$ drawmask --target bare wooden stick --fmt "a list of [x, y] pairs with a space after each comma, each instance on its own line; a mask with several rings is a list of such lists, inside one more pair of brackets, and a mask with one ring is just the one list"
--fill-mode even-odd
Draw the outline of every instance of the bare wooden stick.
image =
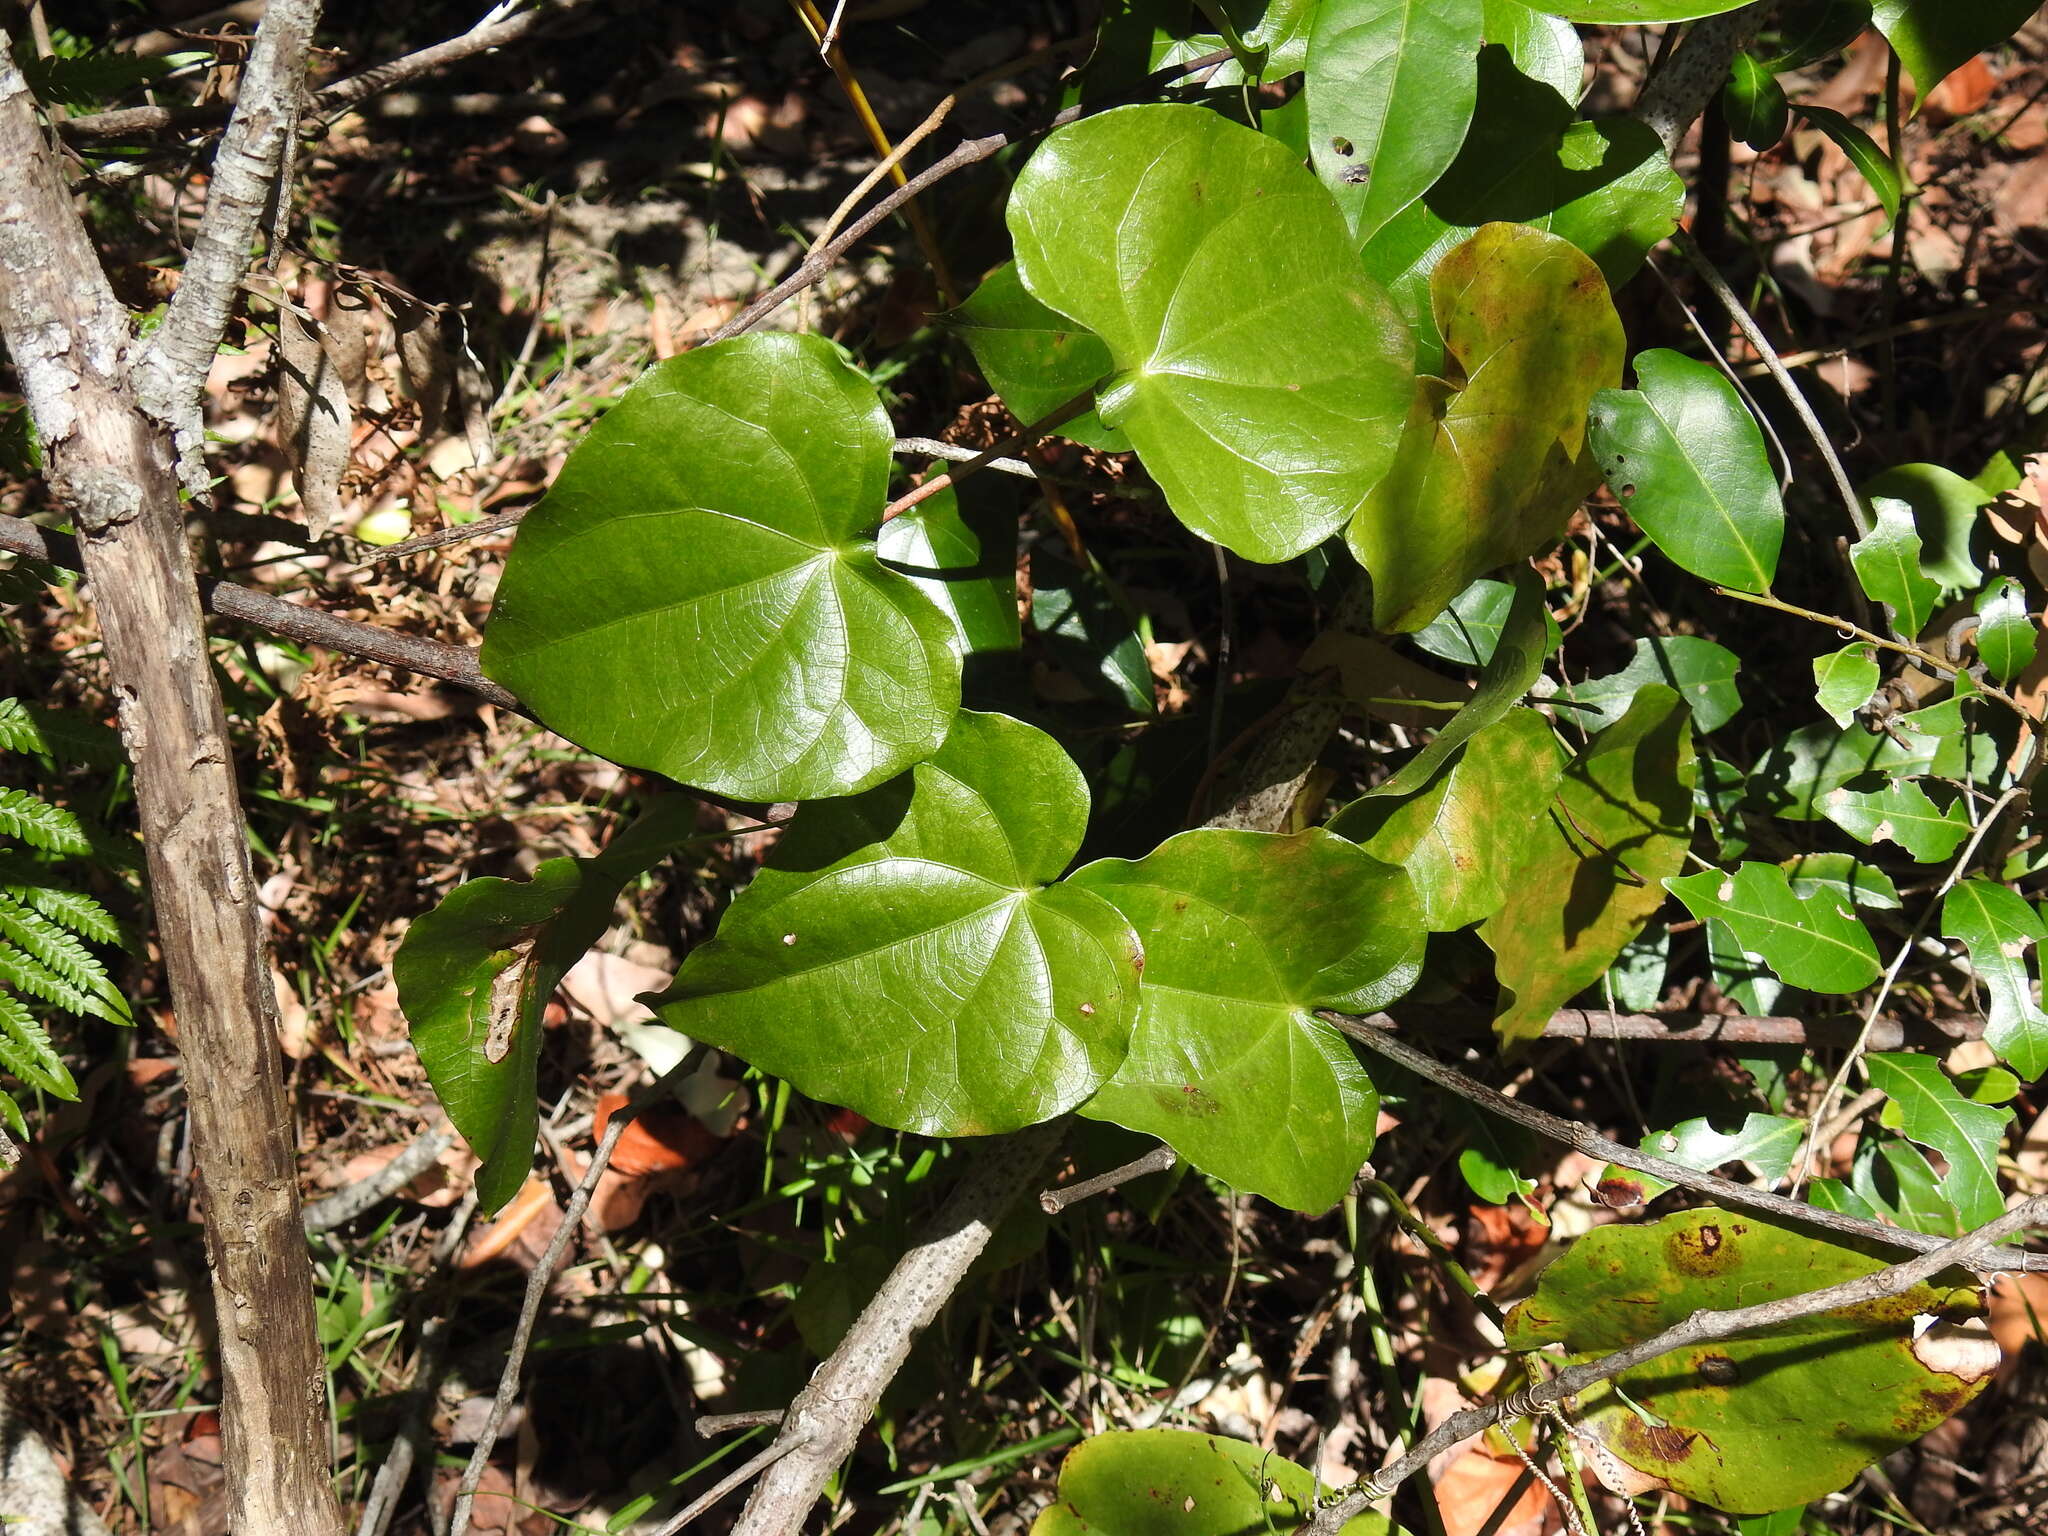
[[381, 1168], [369, 1176], [303, 1208], [302, 1225], [308, 1236], [317, 1236], [347, 1223], [397, 1192], [430, 1168], [454, 1139], [451, 1131], [432, 1129], [424, 1131]]
[[1986, 1250], [2016, 1234], [2048, 1223], [2048, 1196], [2041, 1195], [1963, 1237], [1939, 1243], [1920, 1256], [1860, 1278], [1810, 1292], [1720, 1312], [1702, 1309], [1647, 1339], [1596, 1360], [1568, 1367], [1540, 1384], [1452, 1415], [1395, 1462], [1361, 1482], [1354, 1491], [1320, 1509], [1303, 1529], [1302, 1536], [1335, 1536], [1341, 1527], [1428, 1465], [1436, 1455], [1506, 1419], [1529, 1416], [1674, 1350], [1896, 1296], [1952, 1267], [1980, 1272], [2016, 1268], [2003, 1257], [1986, 1258]]
[[945, 1202], [928, 1237], [905, 1253], [837, 1347], [790, 1406], [769, 1452], [775, 1452], [734, 1528], [731, 1536], [790, 1536], [799, 1531], [833, 1471], [850, 1452], [881, 1393], [900, 1368], [918, 1334], [931, 1323], [986, 1246], [997, 1224], [1029, 1189], [1064, 1132], [1063, 1120], [1025, 1129], [988, 1147]]
[[[124, 742], [132, 762], [159, 937], [175, 1006], [216, 1309], [223, 1412], [223, 1459], [232, 1528], [243, 1536], [339, 1536], [342, 1521], [330, 1485], [324, 1361], [315, 1329], [312, 1274], [300, 1221], [291, 1117], [283, 1088], [272, 987], [221, 697], [212, 677], [169, 435], [139, 407], [128, 315], [115, 297], [36, 118], [32, 93], [0, 39], [0, 322], [45, 453], [46, 479], [83, 534], [83, 562], [99, 617]], [[278, 0], [257, 36], [245, 92], [254, 112], [267, 112], [298, 85], [316, 3]], [[173, 358], [194, 359], [202, 381], [226, 313], [199, 297], [187, 302]], [[245, 263], [264, 195], [248, 191], [263, 136], [252, 127], [237, 137], [237, 162], [213, 183], [238, 186], [249, 211], [237, 260]], [[213, 219], [209, 246], [225, 251], [234, 232]]]
[[1042, 1191], [1038, 1197], [1041, 1208], [1049, 1215], [1057, 1215], [1066, 1208], [1145, 1176], [1169, 1170], [1177, 1163], [1177, 1155], [1172, 1147], [1162, 1144], [1125, 1164], [1108, 1172], [1058, 1188]]
[[[1398, 1038], [1386, 1028], [1384, 1016], [1368, 1019], [1324, 1010], [1319, 1016], [1366, 1047], [1481, 1108], [1592, 1157], [1635, 1170], [1734, 1207], [1744, 1208], [1825, 1230], [1846, 1238], [1880, 1243], [1895, 1248], [1925, 1253], [1943, 1245], [1941, 1238], [1827, 1210], [1662, 1159], [1607, 1138], [1589, 1126], [1567, 1120], [1504, 1095]], [[2048, 1255], [2005, 1254], [1973, 1261], [1984, 1271], [2048, 1270]]]

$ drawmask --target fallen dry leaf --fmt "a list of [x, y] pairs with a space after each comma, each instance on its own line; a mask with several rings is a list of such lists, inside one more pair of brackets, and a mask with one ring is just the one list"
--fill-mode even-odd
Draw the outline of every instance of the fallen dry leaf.
[[535, 1173], [494, 1220], [468, 1239], [457, 1268], [470, 1269], [503, 1258], [531, 1268], [559, 1226], [563, 1214], [555, 1199], [549, 1180]]

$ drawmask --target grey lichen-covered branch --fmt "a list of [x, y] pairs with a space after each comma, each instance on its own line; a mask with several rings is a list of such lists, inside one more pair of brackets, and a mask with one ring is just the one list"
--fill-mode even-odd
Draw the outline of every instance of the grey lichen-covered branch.
[[2031, 1200], [1963, 1237], [1940, 1243], [1921, 1256], [1856, 1279], [1814, 1291], [1726, 1311], [1700, 1311], [1642, 1341], [1594, 1361], [1571, 1366], [1538, 1385], [1453, 1414], [1396, 1461], [1365, 1480], [1354, 1491], [1320, 1509], [1303, 1530], [1302, 1536], [1334, 1536], [1347, 1523], [1429, 1464], [1435, 1456], [1503, 1420], [1530, 1415], [1556, 1406], [1596, 1385], [1675, 1350], [1903, 1294], [1948, 1269], [2014, 1268], [2018, 1266], [1986, 1257], [1987, 1250], [2006, 1239], [2048, 1223], [2048, 1195]]

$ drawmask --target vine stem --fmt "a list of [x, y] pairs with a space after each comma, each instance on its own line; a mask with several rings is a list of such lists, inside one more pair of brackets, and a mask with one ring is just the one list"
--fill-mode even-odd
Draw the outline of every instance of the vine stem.
[[1951, 1268], [2008, 1269], [2013, 1266], [1986, 1258], [1984, 1251], [2010, 1237], [2048, 1223], [2048, 1196], [2038, 1196], [1969, 1234], [1937, 1245], [1917, 1257], [1837, 1285], [1726, 1311], [1701, 1310], [1646, 1339], [1593, 1361], [1571, 1366], [1537, 1385], [1450, 1416], [1397, 1461], [1361, 1482], [1352, 1492], [1320, 1508], [1302, 1530], [1302, 1536], [1330, 1536], [1426, 1466], [1434, 1456], [1504, 1420], [1538, 1414], [1624, 1372], [1679, 1349], [1899, 1295]]
[[890, 503], [881, 513], [881, 520], [885, 522], [1037, 441], [1062, 424], [1084, 413], [1094, 403], [1094, 391], [1092, 386], [1016, 433], [949, 470], [936, 475]]

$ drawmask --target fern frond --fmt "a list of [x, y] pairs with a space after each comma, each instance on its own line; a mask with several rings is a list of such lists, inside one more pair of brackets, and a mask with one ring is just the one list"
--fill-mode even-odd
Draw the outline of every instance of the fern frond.
[[22, 881], [8, 868], [6, 859], [0, 857], [0, 894], [28, 907], [89, 941], [121, 948], [130, 948], [130, 941], [121, 924], [98, 900], [83, 893], [45, 884]]
[[54, 1049], [48, 1035], [20, 1001], [0, 991], [0, 1067], [23, 1082], [70, 1100], [77, 1099], [77, 1086], [68, 1069]]
[[17, 698], [0, 698], [0, 749], [17, 752], [34, 752], [40, 750], [40, 734], [28, 716], [26, 703]]
[[110, 978], [103, 963], [73, 935], [37, 911], [0, 892], [0, 933], [49, 969], [81, 991], [95, 996], [118, 1011], [124, 1023], [129, 1017], [126, 1000]]
[[0, 832], [52, 853], [80, 856], [91, 852], [91, 843], [78, 818], [28, 792], [12, 788], [0, 788]]
[[79, 988], [30, 954], [5, 941], [0, 941], [0, 984], [35, 997], [74, 1014], [97, 1017], [119, 1024], [131, 1023], [124, 1004], [116, 1006]]
[[32, 753], [59, 762], [111, 768], [125, 762], [125, 754], [118, 731], [78, 712], [51, 709], [13, 697], [0, 699], [0, 749]]

